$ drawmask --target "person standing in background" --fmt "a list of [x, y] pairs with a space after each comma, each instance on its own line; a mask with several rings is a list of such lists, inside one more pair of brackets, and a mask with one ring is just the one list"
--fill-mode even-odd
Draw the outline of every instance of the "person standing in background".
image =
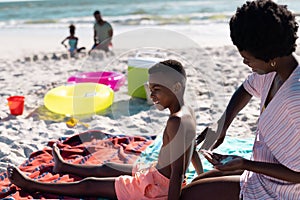
[[110, 51], [109, 50], [109, 46], [113, 45], [112, 44], [111, 42], [113, 34], [113, 30], [111, 24], [108, 22], [103, 20], [101, 15], [100, 11], [96, 10], [94, 13], [94, 16], [96, 21], [94, 25], [94, 44], [92, 48], [89, 52], [89, 54], [92, 50], [97, 49], [103, 50], [106, 52]]

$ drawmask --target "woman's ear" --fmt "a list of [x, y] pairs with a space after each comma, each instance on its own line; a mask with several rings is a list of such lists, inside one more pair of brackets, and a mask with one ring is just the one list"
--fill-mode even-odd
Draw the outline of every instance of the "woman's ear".
[[172, 90], [176, 93], [180, 91], [182, 88], [181, 83], [177, 82], [173, 85], [173, 86]]

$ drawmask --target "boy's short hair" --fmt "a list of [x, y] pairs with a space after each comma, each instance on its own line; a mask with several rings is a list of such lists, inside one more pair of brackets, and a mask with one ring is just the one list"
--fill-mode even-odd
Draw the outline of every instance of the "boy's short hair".
[[[185, 88], [186, 78], [186, 73], [181, 63], [175, 60], [170, 59], [168, 60], [162, 61], [156, 64], [150, 68], [149, 68], [148, 72], [150, 76], [150, 74], [159, 73], [157, 72], [165, 73], [165, 74], [167, 78], [169, 74], [169, 77], [174, 78], [175, 81], [179, 81], [182, 85], [184, 89]], [[174, 73], [175, 72], [177, 73]], [[175, 77], [172, 77], [173, 76]]]
[[168, 60], [162, 61], [156, 64], [150, 68], [149, 67], [148, 73], [151, 74], [158, 72], [164, 72], [168, 71], [166, 69], [168, 68], [165, 68], [166, 66], [175, 70], [184, 76], [185, 79], [186, 77], [186, 73], [181, 63], [175, 60], [170, 59]]

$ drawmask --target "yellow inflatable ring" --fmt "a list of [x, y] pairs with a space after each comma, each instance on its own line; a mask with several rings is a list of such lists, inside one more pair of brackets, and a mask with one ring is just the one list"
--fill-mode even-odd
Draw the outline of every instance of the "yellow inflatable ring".
[[96, 113], [105, 109], [112, 105], [114, 97], [114, 93], [112, 89], [108, 86], [102, 84], [94, 83], [79, 83], [71, 85], [65, 85], [54, 88], [48, 92], [46, 94], [44, 98], [44, 104], [46, 108], [53, 112], [61, 114], [74, 116], [75, 115], [91, 114]]

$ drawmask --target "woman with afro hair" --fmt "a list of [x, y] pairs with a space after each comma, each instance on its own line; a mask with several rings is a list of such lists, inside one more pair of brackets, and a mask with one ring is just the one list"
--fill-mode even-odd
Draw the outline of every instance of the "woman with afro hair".
[[[253, 71], [233, 94], [224, 113], [219, 121], [217, 130], [212, 132], [206, 132], [212, 128], [207, 129], [205, 134], [219, 134], [218, 138], [208, 151], [201, 151], [206, 159], [213, 164], [215, 169], [200, 175], [182, 190], [182, 199], [220, 200], [249, 199], [262, 200], [269, 199], [300, 200], [300, 97], [300, 66], [295, 55], [298, 25], [293, 14], [284, 5], [280, 5], [270, 0], [256, 0], [258, 1], [247, 2], [236, 10], [230, 21], [230, 35], [233, 43], [237, 48], [245, 64], [249, 66]], [[249, 102], [252, 96], [259, 97], [261, 101], [260, 108], [260, 116], [257, 123], [256, 135], [250, 160], [237, 156], [222, 155], [213, 152], [224, 140], [226, 132], [234, 118]]]

